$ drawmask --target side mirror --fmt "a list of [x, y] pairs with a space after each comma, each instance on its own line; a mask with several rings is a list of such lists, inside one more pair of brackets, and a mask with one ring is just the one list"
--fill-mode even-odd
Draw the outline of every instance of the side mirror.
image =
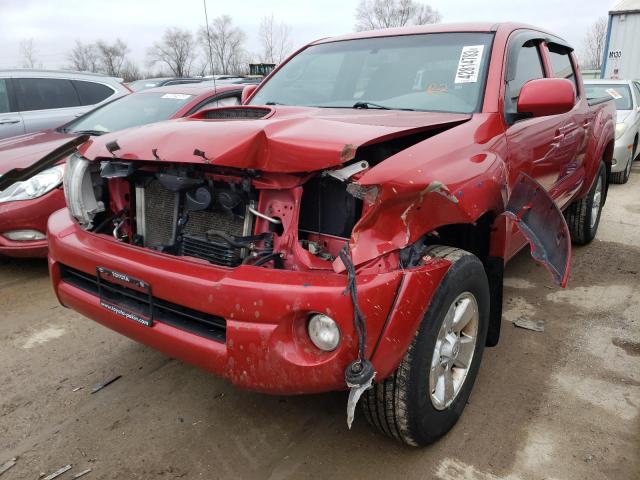
[[260, 85], [248, 85], [243, 88], [241, 96], [241, 105], [245, 105], [248, 100], [257, 88]]
[[574, 84], [570, 81], [566, 79], [556, 78], [539, 79], [531, 80], [524, 84], [521, 89], [517, 104], [517, 113], [529, 114], [535, 117], [554, 115], [565, 113], [569, 111], [574, 107], [576, 95]]

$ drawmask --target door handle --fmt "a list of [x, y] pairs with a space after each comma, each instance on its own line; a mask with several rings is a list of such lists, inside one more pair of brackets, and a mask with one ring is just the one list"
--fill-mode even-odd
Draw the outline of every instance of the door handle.
[[20, 122], [20, 120], [18, 119], [6, 118], [4, 119], [0, 119], [0, 125], [5, 124], [15, 124]]

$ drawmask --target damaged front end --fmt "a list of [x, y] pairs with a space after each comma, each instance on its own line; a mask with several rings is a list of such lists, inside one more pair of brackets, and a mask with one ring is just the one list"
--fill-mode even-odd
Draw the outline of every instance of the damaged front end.
[[83, 229], [100, 234], [110, 234], [118, 241], [171, 255], [184, 257], [222, 267], [233, 268], [245, 265], [299, 271], [328, 269], [346, 243], [363, 210], [363, 202], [349, 193], [345, 183], [324, 172], [316, 174], [271, 174], [211, 166], [106, 160], [92, 162], [75, 153], [68, 161], [65, 189], [69, 210]]
[[[419, 317], [428, 302], [428, 290], [435, 290], [448, 262], [436, 262], [404, 278], [403, 269], [412, 267], [408, 263], [401, 268], [399, 248], [384, 251], [374, 244], [368, 258], [354, 257], [352, 249], [360, 244], [354, 233], [376, 228], [370, 213], [380, 208], [379, 193], [383, 187], [358, 185], [358, 180], [373, 167], [352, 149], [344, 163], [314, 172], [278, 173], [216, 165], [161, 161], [159, 153], [155, 161], [127, 160], [116, 156], [119, 146], [113, 143], [113, 158], [101, 157], [89, 160], [79, 152], [69, 157], [64, 185], [69, 211], [83, 230], [118, 243], [179, 258], [200, 266], [208, 265], [221, 271], [238, 272], [245, 268], [308, 273], [320, 284], [326, 277], [328, 286], [341, 281], [340, 296], [320, 310], [293, 295], [287, 307], [298, 317], [307, 315], [306, 329], [311, 341], [303, 346], [303, 364], [315, 346], [321, 356], [341, 349], [321, 346], [334, 344], [335, 338], [346, 346], [341, 363], [343, 384], [351, 389], [348, 406], [348, 421], [350, 426], [358, 398], [370, 386], [377, 371], [387, 374], [395, 368], [405, 349], [400, 341], [380, 343], [381, 334], [398, 318]], [[337, 324], [335, 337], [328, 339], [328, 330], [313, 332], [327, 317], [332, 323], [338, 314], [343, 315]], [[403, 291], [409, 294], [422, 286], [426, 295], [403, 299], [404, 308], [396, 312], [394, 306]], [[442, 199], [443, 186], [425, 192]], [[234, 318], [236, 311], [217, 311], [222, 318]], [[111, 311], [127, 310], [124, 305], [108, 306]], [[336, 304], [350, 302], [350, 312]], [[381, 358], [373, 364], [372, 359], [377, 350]], [[395, 335], [410, 338], [403, 329]], [[353, 317], [346, 322], [345, 313]], [[406, 328], [414, 328], [411, 320]], [[384, 355], [390, 348], [393, 355]]]

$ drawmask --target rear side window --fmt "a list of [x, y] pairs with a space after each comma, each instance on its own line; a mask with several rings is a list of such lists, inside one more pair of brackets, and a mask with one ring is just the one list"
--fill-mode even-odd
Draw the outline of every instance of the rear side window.
[[0, 113], [5, 113], [9, 112], [9, 102], [7, 84], [6, 80], [0, 78]]
[[517, 58], [515, 75], [514, 79], [510, 82], [509, 89], [511, 98], [515, 99], [519, 97], [520, 91], [523, 85], [530, 80], [544, 78], [544, 70], [537, 44], [533, 42], [524, 45], [521, 48]]
[[73, 83], [79, 96], [81, 105], [93, 105], [101, 102], [113, 94], [114, 90], [107, 86], [96, 82], [74, 80]]
[[211, 108], [223, 107], [239, 105], [240, 103], [240, 98], [237, 96], [231, 96], [229, 97], [219, 98], [210, 100], [206, 103], [198, 108], [197, 112], [198, 111]]
[[26, 111], [76, 107], [81, 104], [75, 89], [70, 80], [47, 78], [18, 78], [13, 80], [16, 88], [16, 93], [21, 111]]
[[570, 57], [570, 51], [567, 49], [550, 43], [549, 48], [549, 58], [552, 68], [554, 78], [564, 78], [570, 80], [574, 85], [577, 94], [578, 92], [578, 87], [576, 81], [576, 77]]

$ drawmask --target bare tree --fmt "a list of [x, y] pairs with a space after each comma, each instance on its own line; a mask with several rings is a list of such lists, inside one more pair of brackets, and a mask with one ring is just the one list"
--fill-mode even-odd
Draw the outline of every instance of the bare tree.
[[600, 69], [603, 58], [603, 52], [607, 30], [607, 17], [601, 17], [591, 25], [584, 38], [583, 47], [583, 66], [587, 68], [596, 69]]
[[76, 40], [75, 45], [68, 55], [68, 59], [70, 63], [70, 67], [75, 70], [82, 71], [95, 72], [99, 72], [99, 55], [98, 50], [95, 44], [84, 44], [78, 40]]
[[121, 39], [117, 39], [112, 45], [100, 39], [96, 44], [99, 56], [100, 71], [108, 75], [113, 76], [120, 77], [122, 72], [122, 68], [126, 59], [126, 56], [129, 50], [126, 44]]
[[166, 64], [174, 75], [178, 77], [185, 77], [190, 75], [191, 66], [196, 56], [196, 44], [193, 36], [191, 32], [177, 28], [168, 28], [164, 33], [161, 41], [154, 43], [152, 47], [148, 50], [148, 56], [151, 65], [158, 63]]
[[37, 62], [37, 50], [33, 38], [21, 40], [19, 48], [22, 59], [22, 67], [31, 69], [43, 66]]
[[207, 52], [209, 47], [209, 41], [211, 46], [213, 61], [212, 69], [217, 73], [239, 73], [245, 70], [242, 64], [245, 54], [243, 45], [246, 38], [245, 33], [239, 28], [234, 26], [231, 16], [224, 15], [214, 18], [207, 29], [205, 26], [200, 29], [200, 41]]
[[290, 39], [291, 27], [283, 22], [276, 24], [273, 14], [262, 18], [259, 31], [259, 36], [262, 43], [262, 61], [266, 63], [280, 63], [291, 50], [292, 48]]
[[439, 12], [429, 5], [418, 2], [414, 0], [361, 0], [356, 10], [356, 23], [355, 27], [357, 31], [361, 31], [394, 27], [401, 27], [407, 25], [416, 25], [431, 24], [440, 22], [442, 17]]
[[137, 65], [128, 60], [125, 60], [120, 71], [120, 75], [117, 76], [122, 77], [125, 82], [131, 82], [139, 79], [143, 77], [141, 72]]

